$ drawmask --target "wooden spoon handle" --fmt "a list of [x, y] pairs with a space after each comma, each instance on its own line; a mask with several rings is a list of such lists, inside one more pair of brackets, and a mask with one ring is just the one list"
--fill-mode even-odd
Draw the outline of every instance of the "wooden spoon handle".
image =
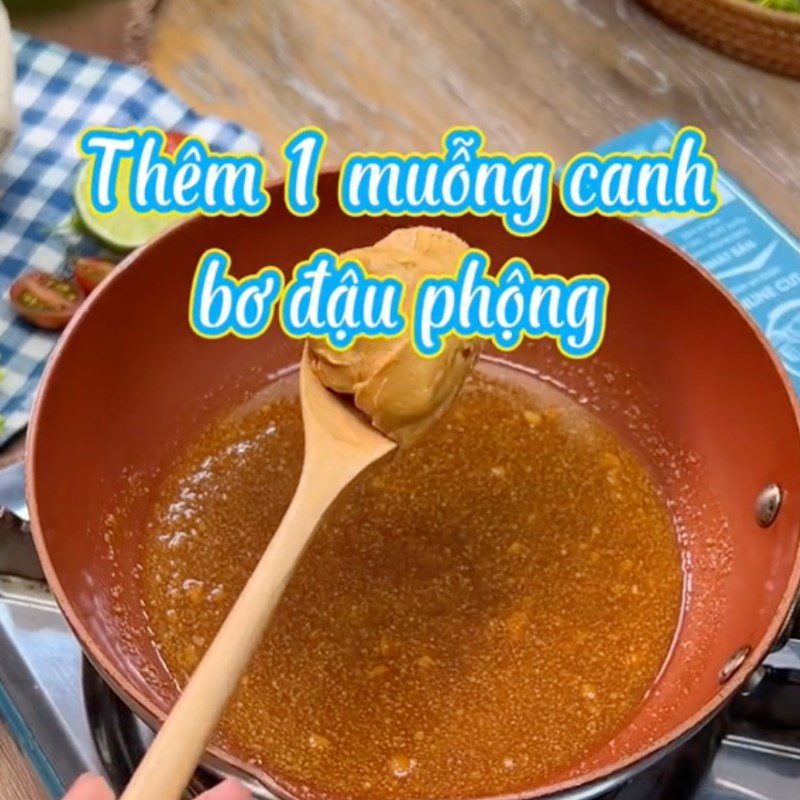
[[286, 513], [271, 542], [163, 726], [152, 743], [120, 800], [179, 800], [227, 704], [259, 643], [285, 588], [323, 513], [349, 481], [315, 480], [313, 471], [304, 469], [298, 488]]
[[314, 378], [308, 359], [304, 355], [300, 372], [300, 387], [305, 435], [304, 465], [295, 495], [266, 551], [164, 724], [145, 755], [120, 800], [179, 800], [227, 704], [259, 643], [292, 574], [324, 513], [345, 487], [368, 467], [389, 455], [397, 447], [328, 391]]

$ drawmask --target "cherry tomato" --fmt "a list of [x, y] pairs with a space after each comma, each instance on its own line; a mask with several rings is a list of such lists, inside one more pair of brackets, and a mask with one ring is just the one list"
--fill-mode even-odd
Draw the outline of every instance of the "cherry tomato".
[[64, 328], [85, 298], [84, 292], [74, 281], [66, 280], [38, 270], [34, 270], [17, 279], [11, 286], [9, 295], [12, 306], [18, 314], [35, 326], [46, 329], [57, 330]]
[[86, 295], [91, 294], [94, 289], [111, 273], [115, 266], [115, 262], [104, 258], [86, 257], [76, 259], [73, 265], [73, 271], [75, 279]]
[[165, 131], [166, 140], [164, 150], [165, 154], [170, 154], [174, 153], [178, 146], [187, 138], [187, 134], [177, 131]]

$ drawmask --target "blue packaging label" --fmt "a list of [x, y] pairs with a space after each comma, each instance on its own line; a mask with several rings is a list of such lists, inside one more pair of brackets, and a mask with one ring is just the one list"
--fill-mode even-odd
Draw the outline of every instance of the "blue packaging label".
[[[704, 218], [654, 217], [639, 220], [642, 224], [664, 236], [705, 267], [730, 290], [763, 330], [780, 356], [793, 381], [796, 391], [800, 392], [800, 243], [724, 171], [719, 169], [718, 188], [723, 204], [714, 215]], [[659, 152], [668, 150], [680, 125], [669, 120], [659, 120], [621, 136], [594, 149], [601, 154], [618, 151]]]

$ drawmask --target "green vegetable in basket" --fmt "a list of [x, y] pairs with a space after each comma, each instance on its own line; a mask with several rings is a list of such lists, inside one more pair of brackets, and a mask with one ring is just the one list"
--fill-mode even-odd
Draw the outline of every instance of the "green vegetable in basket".
[[755, 2], [764, 7], [776, 10], [791, 11], [800, 11], [800, 0], [750, 0], [751, 2]]

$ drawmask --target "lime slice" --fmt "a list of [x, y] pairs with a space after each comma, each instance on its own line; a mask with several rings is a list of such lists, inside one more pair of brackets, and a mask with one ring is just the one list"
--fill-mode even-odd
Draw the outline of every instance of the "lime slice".
[[114, 211], [104, 214], [96, 212], [89, 204], [89, 194], [90, 166], [88, 161], [83, 163], [74, 188], [74, 198], [79, 219], [91, 233], [108, 245], [118, 250], [132, 250], [147, 242], [186, 216], [176, 212], [165, 214], [152, 213], [142, 214], [135, 211], [129, 203], [126, 190], [129, 182], [130, 164], [128, 160], [122, 162], [117, 181], [117, 196], [123, 199]]

